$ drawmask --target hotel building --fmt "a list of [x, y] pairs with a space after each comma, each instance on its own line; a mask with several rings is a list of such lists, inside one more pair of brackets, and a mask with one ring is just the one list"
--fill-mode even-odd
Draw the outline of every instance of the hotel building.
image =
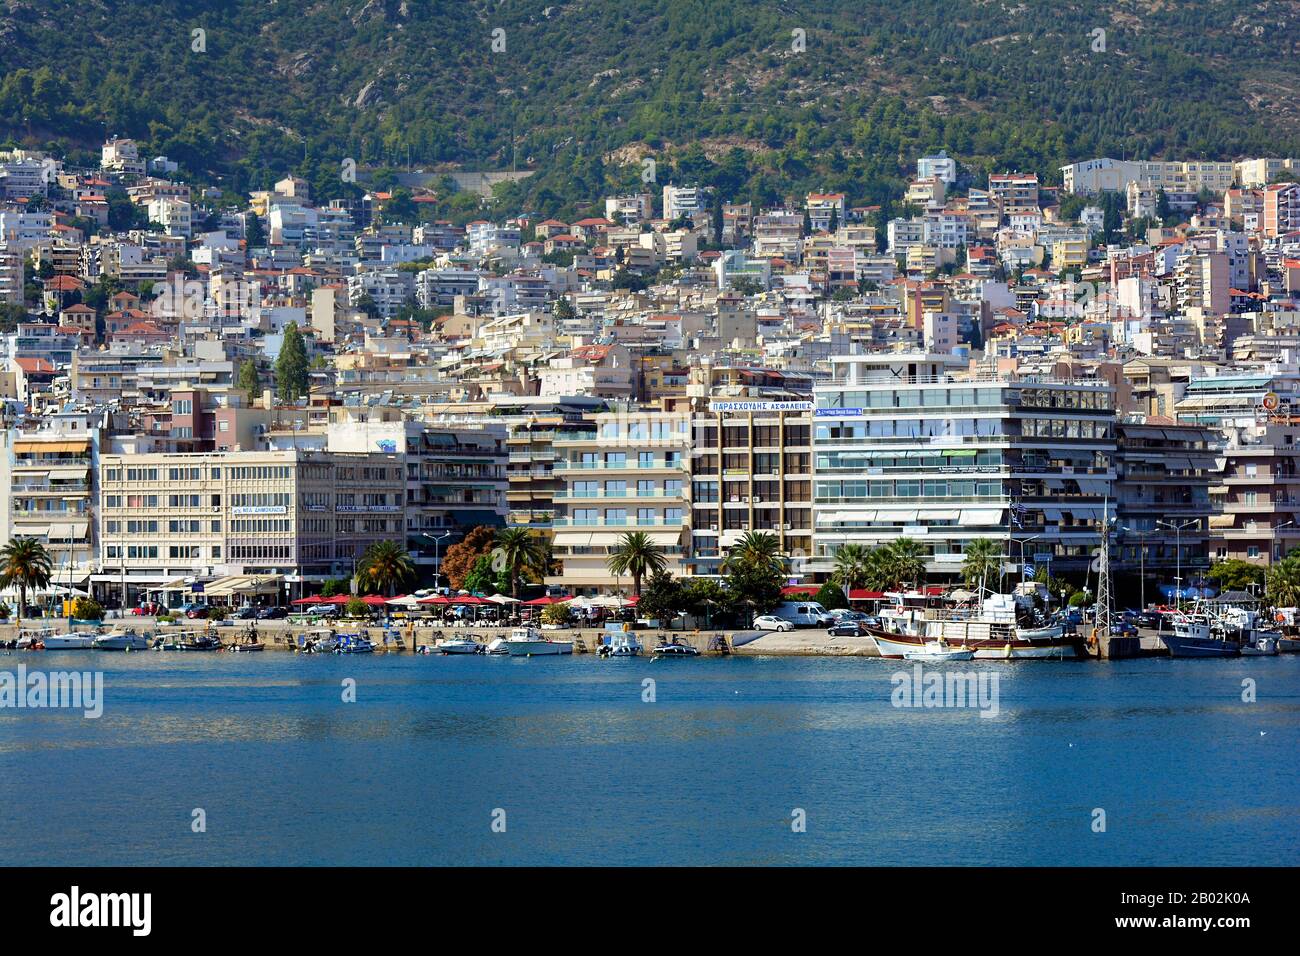
[[1049, 565], [1053, 573], [1084, 570], [1097, 546], [1104, 505], [1113, 488], [1116, 446], [1112, 388], [1098, 383], [1053, 381], [1033, 376], [1002, 376], [964, 371], [950, 355], [897, 353], [832, 358], [833, 381], [815, 386], [814, 441], [814, 571], [829, 574], [837, 547], [851, 542], [875, 547], [904, 536], [920, 543], [931, 576], [958, 575], [966, 545], [976, 537], [1001, 541], [1008, 560], [1019, 560], [1023, 548], [1026, 564]]

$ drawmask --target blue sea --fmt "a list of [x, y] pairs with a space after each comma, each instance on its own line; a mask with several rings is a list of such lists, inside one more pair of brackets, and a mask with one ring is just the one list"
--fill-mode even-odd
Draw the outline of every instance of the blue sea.
[[[104, 676], [104, 713], [96, 720], [68, 710], [0, 710], [0, 860], [9, 865], [655, 865], [1295, 865], [1300, 858], [1300, 656], [1230, 660], [972, 663], [944, 666], [998, 674], [999, 713], [989, 719], [973, 708], [896, 708], [891, 677], [912, 665], [866, 658], [703, 658], [692, 660], [455, 657], [51, 652], [0, 655], [0, 670], [100, 669]], [[1254, 681], [1255, 702], [1242, 701], [1244, 679]]]

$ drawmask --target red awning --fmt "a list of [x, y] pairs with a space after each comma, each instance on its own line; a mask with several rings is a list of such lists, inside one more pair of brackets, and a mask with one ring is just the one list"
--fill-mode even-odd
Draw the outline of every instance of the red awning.
[[538, 598], [523, 602], [521, 603], [528, 606], [541, 606], [565, 602], [572, 600], [571, 596], [558, 597], [548, 596]]

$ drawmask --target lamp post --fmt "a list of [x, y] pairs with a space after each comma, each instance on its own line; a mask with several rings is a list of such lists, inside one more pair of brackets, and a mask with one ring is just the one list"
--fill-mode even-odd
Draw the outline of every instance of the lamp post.
[[1181, 577], [1181, 531], [1187, 528], [1195, 526], [1199, 523], [1199, 519], [1188, 519], [1187, 521], [1179, 522], [1157, 521], [1159, 525], [1175, 531], [1176, 537], [1176, 584], [1175, 607], [1182, 596]]
[[452, 531], [447, 531], [438, 536], [428, 535], [434, 543], [435, 552], [434, 573], [434, 585], [436, 589], [439, 586], [440, 580], [440, 564], [439, 549], [440, 541], [452, 535]]
[[1278, 532], [1287, 527], [1296, 525], [1294, 520], [1290, 520], [1283, 523], [1272, 526], [1273, 548], [1272, 560], [1280, 560], [1282, 556], [1281, 550], [1278, 545]]
[[1139, 538], [1140, 580], [1140, 610], [1146, 611], [1145, 592], [1145, 538], [1152, 533], [1152, 530], [1143, 530], [1135, 529], [1120, 525], [1119, 531], [1136, 534]]
[[1016, 539], [1020, 547], [1020, 565], [1021, 583], [1025, 583], [1025, 544], [1042, 537], [1041, 535], [1033, 535], [1026, 537]]

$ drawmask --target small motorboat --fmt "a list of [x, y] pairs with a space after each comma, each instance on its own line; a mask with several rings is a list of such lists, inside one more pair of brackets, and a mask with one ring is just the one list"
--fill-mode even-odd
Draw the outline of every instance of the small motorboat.
[[905, 660], [921, 662], [938, 663], [952, 661], [966, 661], [974, 659], [975, 650], [968, 648], [952, 647], [943, 641], [932, 641], [925, 644], [920, 648], [906, 652], [903, 656]]
[[627, 632], [613, 634], [608, 643], [600, 645], [598, 652], [599, 656], [608, 658], [619, 657], [633, 657], [640, 656], [644, 649], [636, 637]]
[[38, 630], [22, 630], [15, 644], [15, 649], [24, 650], [40, 650], [46, 648], [45, 639], [57, 636], [52, 630], [46, 629]]
[[374, 642], [361, 635], [339, 635], [336, 645], [332, 652], [336, 654], [355, 654], [374, 653], [376, 646]]
[[486, 647], [485, 654], [493, 656], [502, 656], [509, 655], [510, 651], [507, 645], [507, 637], [497, 637], [490, 642]]
[[653, 651], [653, 657], [679, 658], [700, 656], [700, 651], [691, 644], [683, 642], [674, 637], [670, 640], [661, 642]]
[[436, 645], [435, 650], [440, 653], [446, 655], [478, 654], [484, 652], [483, 646], [471, 638], [452, 638], [443, 640]]
[[237, 653], [251, 653], [264, 651], [266, 647], [266, 643], [259, 641], [253, 641], [251, 642], [237, 643], [226, 646], [229, 651]]
[[573, 654], [573, 642], [545, 638], [536, 627], [520, 627], [512, 630], [505, 642], [508, 653], [512, 656], [547, 656]]
[[1266, 636], [1258, 636], [1240, 644], [1240, 655], [1245, 656], [1275, 656], [1279, 654], [1278, 641], [1276, 637]]
[[146, 650], [150, 647], [148, 638], [139, 634], [133, 629], [118, 628], [96, 637], [92, 640], [92, 648], [98, 650], [125, 651], [135, 651]]
[[90, 633], [73, 633], [63, 634], [53, 634], [45, 636], [42, 642], [46, 650], [60, 650], [89, 649], [93, 648], [94, 634]]

